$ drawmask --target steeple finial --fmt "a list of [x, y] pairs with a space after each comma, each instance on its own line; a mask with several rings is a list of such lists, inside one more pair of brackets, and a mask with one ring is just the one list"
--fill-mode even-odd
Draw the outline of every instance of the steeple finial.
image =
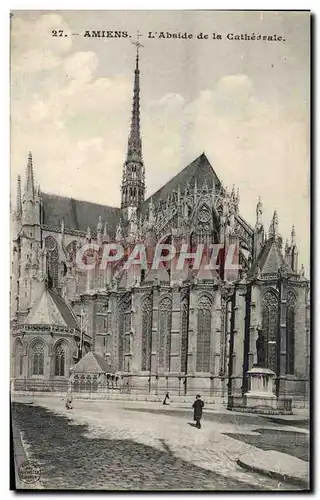
[[145, 199], [145, 171], [142, 156], [142, 146], [140, 130], [140, 82], [139, 59], [139, 50], [142, 46], [139, 41], [139, 37], [143, 36], [137, 32], [137, 42], [131, 42], [137, 47], [136, 64], [134, 76], [133, 100], [130, 131], [126, 158], [123, 169], [123, 173], [121, 189], [121, 208], [138, 206]]
[[30, 197], [34, 200], [35, 191], [34, 182], [33, 165], [32, 152], [30, 151], [28, 155], [28, 159], [26, 173], [25, 186], [24, 197]]
[[17, 180], [17, 190], [16, 207], [16, 211], [18, 216], [21, 216], [22, 211], [22, 207], [21, 188], [21, 179], [20, 175], [18, 175]]

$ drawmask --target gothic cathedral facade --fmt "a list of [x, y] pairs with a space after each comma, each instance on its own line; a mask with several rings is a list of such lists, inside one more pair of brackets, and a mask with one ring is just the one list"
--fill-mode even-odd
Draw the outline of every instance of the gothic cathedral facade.
[[[139, 59], [137, 54], [134, 76], [132, 117], [121, 187], [121, 207], [117, 208], [46, 193], [35, 186], [33, 158], [29, 152], [23, 193], [18, 177], [16, 206], [12, 214], [11, 342], [11, 377], [16, 380], [43, 380], [53, 387], [55, 380], [67, 380], [75, 364], [88, 350], [98, 354], [112, 366], [120, 385], [125, 384], [133, 391], [144, 393], [200, 394], [241, 396], [247, 389], [246, 372], [257, 362], [256, 343], [259, 330], [263, 333], [266, 363], [276, 374], [275, 389], [278, 395], [288, 394], [299, 400], [308, 394], [309, 366], [309, 281], [305, 278], [303, 265], [298, 270], [298, 248], [293, 226], [290, 241], [284, 245], [278, 230], [278, 217], [275, 211], [267, 233], [261, 221], [262, 205], [260, 199], [256, 208], [256, 222], [254, 228], [244, 220], [239, 211], [239, 193], [233, 189], [227, 192], [204, 152], [149, 198], [145, 200], [145, 176], [140, 129], [140, 82]], [[222, 272], [186, 269], [178, 271], [169, 263], [164, 263], [157, 271], [151, 268], [135, 273], [124, 269], [122, 264], [83, 271], [76, 264], [76, 254], [83, 244], [95, 242], [101, 248], [112, 240], [127, 247], [139, 241], [150, 247], [158, 242], [177, 246], [182, 241], [192, 245], [207, 244], [236, 245], [241, 269], [228, 281]]]

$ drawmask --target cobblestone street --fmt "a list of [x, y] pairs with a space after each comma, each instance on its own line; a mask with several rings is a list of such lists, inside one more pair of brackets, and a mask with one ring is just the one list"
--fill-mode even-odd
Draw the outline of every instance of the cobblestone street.
[[[203, 427], [200, 431], [192, 427], [192, 409], [175, 406], [166, 412], [159, 403], [151, 403], [115, 401], [75, 401], [73, 410], [67, 411], [61, 398], [51, 397], [17, 397], [12, 405], [13, 419], [20, 431], [28, 459], [34, 459], [41, 467], [41, 486], [48, 489], [128, 489], [177, 490], [293, 490], [299, 488], [243, 469], [237, 463], [238, 458], [256, 448], [251, 444], [239, 439], [239, 435], [259, 436], [255, 430], [263, 428], [281, 430], [281, 426], [268, 423], [262, 417], [226, 414], [224, 419], [223, 414], [207, 409], [203, 421]], [[305, 442], [307, 430], [292, 428], [300, 437], [299, 443]]]

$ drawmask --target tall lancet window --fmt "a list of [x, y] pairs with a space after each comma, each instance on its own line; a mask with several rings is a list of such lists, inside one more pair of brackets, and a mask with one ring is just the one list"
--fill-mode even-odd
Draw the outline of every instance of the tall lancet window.
[[211, 338], [211, 318], [212, 304], [208, 297], [203, 296], [200, 300], [198, 304], [197, 339], [197, 346], [196, 369], [197, 372], [210, 372], [210, 360]]
[[152, 301], [150, 296], [143, 301], [142, 306], [142, 328], [141, 363], [141, 367], [142, 371], [151, 371], [151, 354], [152, 332]]
[[286, 372], [289, 374], [294, 374], [294, 357], [295, 351], [294, 347], [295, 339], [295, 317], [296, 311], [295, 313], [296, 300], [294, 294], [290, 291], [287, 296], [286, 326], [286, 345], [287, 353]]
[[42, 343], [41, 342], [37, 342], [32, 346], [31, 355], [31, 371], [32, 375], [43, 375], [44, 373], [44, 347]]
[[159, 309], [159, 370], [169, 371], [170, 369], [171, 340], [171, 332], [172, 310], [172, 306], [170, 298], [165, 298], [160, 302]]
[[55, 363], [55, 375], [58, 376], [65, 376], [65, 366], [66, 356], [65, 347], [62, 343], [58, 344], [55, 350], [55, 357], [54, 355]]
[[182, 300], [181, 309], [181, 367], [180, 369], [182, 373], [186, 373], [187, 371], [187, 361], [188, 339], [188, 299], [186, 298]]
[[119, 305], [118, 323], [118, 329], [119, 333], [118, 342], [119, 370], [122, 371], [125, 369], [124, 361], [125, 349], [125, 341], [126, 335], [130, 332], [131, 322], [131, 317], [130, 319], [131, 311], [130, 312], [131, 304], [131, 300], [126, 300]]
[[22, 375], [23, 373], [23, 349], [22, 344], [20, 340], [19, 339], [16, 343], [15, 350], [15, 377], [18, 377]]
[[277, 340], [278, 318], [278, 299], [275, 293], [269, 291], [265, 295], [263, 300], [262, 311], [262, 329], [264, 337], [265, 344], [266, 362], [268, 368], [272, 370], [276, 373], [277, 371]]
[[54, 288], [58, 288], [59, 284], [59, 258], [57, 244], [56, 240], [53, 237], [49, 236], [45, 238], [45, 247], [47, 250], [47, 262], [48, 270], [47, 268], [48, 276], [48, 280], [50, 285]]

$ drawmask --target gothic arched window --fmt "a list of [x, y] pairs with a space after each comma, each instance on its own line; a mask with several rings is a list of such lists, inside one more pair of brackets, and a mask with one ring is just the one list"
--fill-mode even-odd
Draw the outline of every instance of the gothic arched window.
[[161, 302], [159, 306], [159, 368], [166, 371], [170, 371], [171, 338], [171, 331], [172, 311], [171, 300], [168, 298], [164, 298]]
[[124, 350], [125, 336], [130, 330], [130, 326], [131, 321], [130, 316], [130, 305], [131, 305], [130, 301], [126, 301], [121, 303], [119, 309], [119, 314], [118, 318], [119, 324], [118, 350], [119, 358], [119, 369], [121, 372], [124, 368]]
[[66, 250], [69, 262], [75, 262], [77, 247], [77, 242], [78, 241], [74, 240], [67, 245]]
[[22, 344], [19, 340], [16, 342], [15, 349], [15, 377], [18, 377], [22, 375], [23, 373], [23, 349]]
[[54, 358], [55, 362], [55, 375], [58, 376], [65, 376], [65, 364], [66, 358], [65, 347], [64, 345], [60, 343], [56, 348], [55, 350], [55, 354]]
[[187, 373], [187, 361], [188, 339], [188, 299], [186, 298], [182, 301], [181, 308], [181, 368], [180, 368], [182, 373]]
[[56, 240], [51, 236], [45, 237], [45, 247], [47, 250], [47, 265], [48, 279], [50, 283], [53, 288], [58, 288], [59, 284], [59, 257], [57, 245]]
[[31, 371], [32, 375], [43, 375], [44, 373], [44, 347], [42, 343], [41, 342], [37, 342], [32, 346], [31, 353]]
[[262, 329], [264, 337], [265, 344], [266, 362], [267, 367], [277, 373], [277, 340], [278, 318], [278, 301], [277, 297], [275, 293], [269, 291], [265, 295], [263, 300], [262, 311]]
[[293, 293], [289, 292], [287, 296], [286, 326], [286, 348], [287, 352], [286, 367], [286, 373], [290, 374], [294, 374], [294, 357], [295, 351], [294, 347], [295, 339], [295, 313], [296, 299]]
[[211, 316], [212, 304], [208, 297], [202, 297], [198, 303], [197, 340], [197, 346], [196, 369], [197, 372], [210, 372], [210, 359], [211, 337]]
[[152, 331], [152, 301], [150, 297], [145, 299], [142, 305], [142, 337], [141, 368], [144, 372], [151, 369], [151, 353]]

